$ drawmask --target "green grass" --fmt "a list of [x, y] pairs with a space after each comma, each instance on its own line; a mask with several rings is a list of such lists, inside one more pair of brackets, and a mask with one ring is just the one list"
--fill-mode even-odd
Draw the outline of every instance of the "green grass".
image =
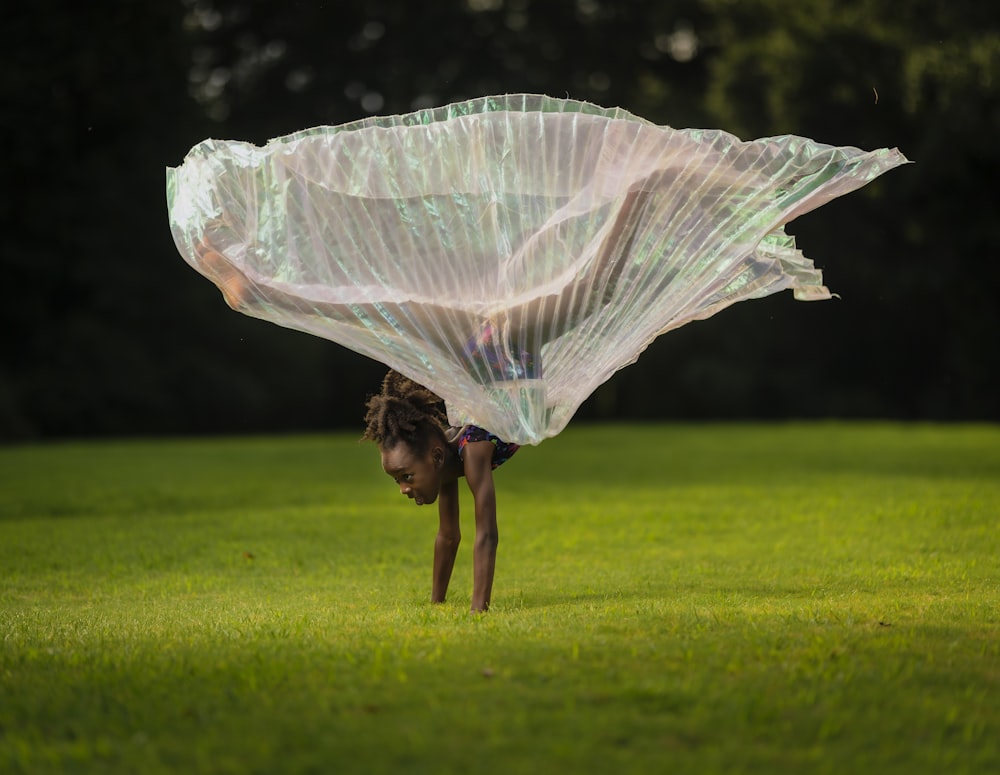
[[527, 448], [497, 472], [501, 538], [493, 611], [484, 617], [467, 614], [471, 589], [471, 503], [463, 502], [466, 533], [448, 604], [432, 607], [427, 601], [436, 512], [406, 503], [379, 469], [376, 451], [346, 436], [53, 444], [0, 449], [0, 772], [386, 773], [662, 772], [695, 773], [983, 773], [1000, 771], [1000, 428], [993, 426], [786, 424], [572, 428], [537, 448]]

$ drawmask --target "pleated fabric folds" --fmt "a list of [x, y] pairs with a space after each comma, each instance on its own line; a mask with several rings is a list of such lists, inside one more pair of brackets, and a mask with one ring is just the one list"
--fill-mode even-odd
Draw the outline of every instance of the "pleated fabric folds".
[[656, 336], [740, 301], [790, 289], [802, 300], [830, 298], [820, 274], [783, 229], [789, 221], [907, 161], [897, 150], [829, 146], [792, 135], [745, 142], [723, 131], [661, 127], [621, 110], [538, 95], [507, 95], [295, 133], [261, 146], [208, 139], [193, 148], [179, 167], [167, 170], [168, 211], [173, 237], [184, 260], [221, 287], [232, 307], [255, 317], [320, 336], [376, 359], [432, 389], [445, 400], [452, 424], [477, 424], [516, 444], [535, 444], [563, 429], [581, 403], [616, 371], [633, 362]]

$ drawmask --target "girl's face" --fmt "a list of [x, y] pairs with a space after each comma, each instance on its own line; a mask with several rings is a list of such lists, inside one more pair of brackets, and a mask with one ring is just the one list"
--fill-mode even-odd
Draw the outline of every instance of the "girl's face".
[[393, 448], [381, 449], [381, 460], [383, 469], [398, 485], [401, 493], [414, 501], [418, 506], [435, 502], [440, 492], [444, 457], [444, 449], [439, 445], [434, 443], [423, 457], [417, 454], [406, 443], [397, 443]]

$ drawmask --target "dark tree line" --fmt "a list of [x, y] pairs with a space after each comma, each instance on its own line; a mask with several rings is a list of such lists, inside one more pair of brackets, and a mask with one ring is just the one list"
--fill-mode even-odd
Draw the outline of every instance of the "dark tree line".
[[637, 364], [613, 377], [580, 411], [584, 418], [878, 417], [1000, 420], [996, 384], [1000, 232], [995, 191], [1000, 120], [1000, 22], [989, 4], [973, 0], [937, 1], [826, 0], [490, 0], [290, 2], [259, 0], [116, 0], [82, 4], [64, 0], [21, 5], [8, 14], [0, 93], [0, 135], [5, 147], [0, 213], [4, 341], [0, 366], [0, 438], [358, 427], [361, 403], [380, 378], [383, 367], [336, 346], [231, 313], [213, 288], [180, 261], [167, 230], [163, 172], [206, 136], [258, 141], [304, 128], [493, 93], [531, 91], [619, 105], [661, 124], [721, 127], [745, 137], [793, 133], [836, 144], [900, 147], [914, 163], [790, 226], [842, 300], [804, 305], [783, 296], [745, 303], [659, 339]]

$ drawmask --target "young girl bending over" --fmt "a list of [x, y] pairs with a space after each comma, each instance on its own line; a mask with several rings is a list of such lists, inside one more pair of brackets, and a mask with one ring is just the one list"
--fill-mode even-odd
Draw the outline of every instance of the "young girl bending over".
[[421, 505], [438, 503], [439, 528], [435, 543], [433, 567], [432, 602], [444, 602], [460, 540], [458, 479], [464, 476], [474, 497], [476, 532], [473, 556], [474, 582], [471, 609], [475, 612], [485, 612], [489, 606], [494, 575], [498, 536], [493, 470], [511, 457], [518, 448], [473, 425], [449, 429], [440, 397], [393, 370], [384, 379], [381, 393], [370, 398], [367, 404], [365, 439], [375, 441], [379, 448], [383, 470], [398, 484], [401, 493]]

